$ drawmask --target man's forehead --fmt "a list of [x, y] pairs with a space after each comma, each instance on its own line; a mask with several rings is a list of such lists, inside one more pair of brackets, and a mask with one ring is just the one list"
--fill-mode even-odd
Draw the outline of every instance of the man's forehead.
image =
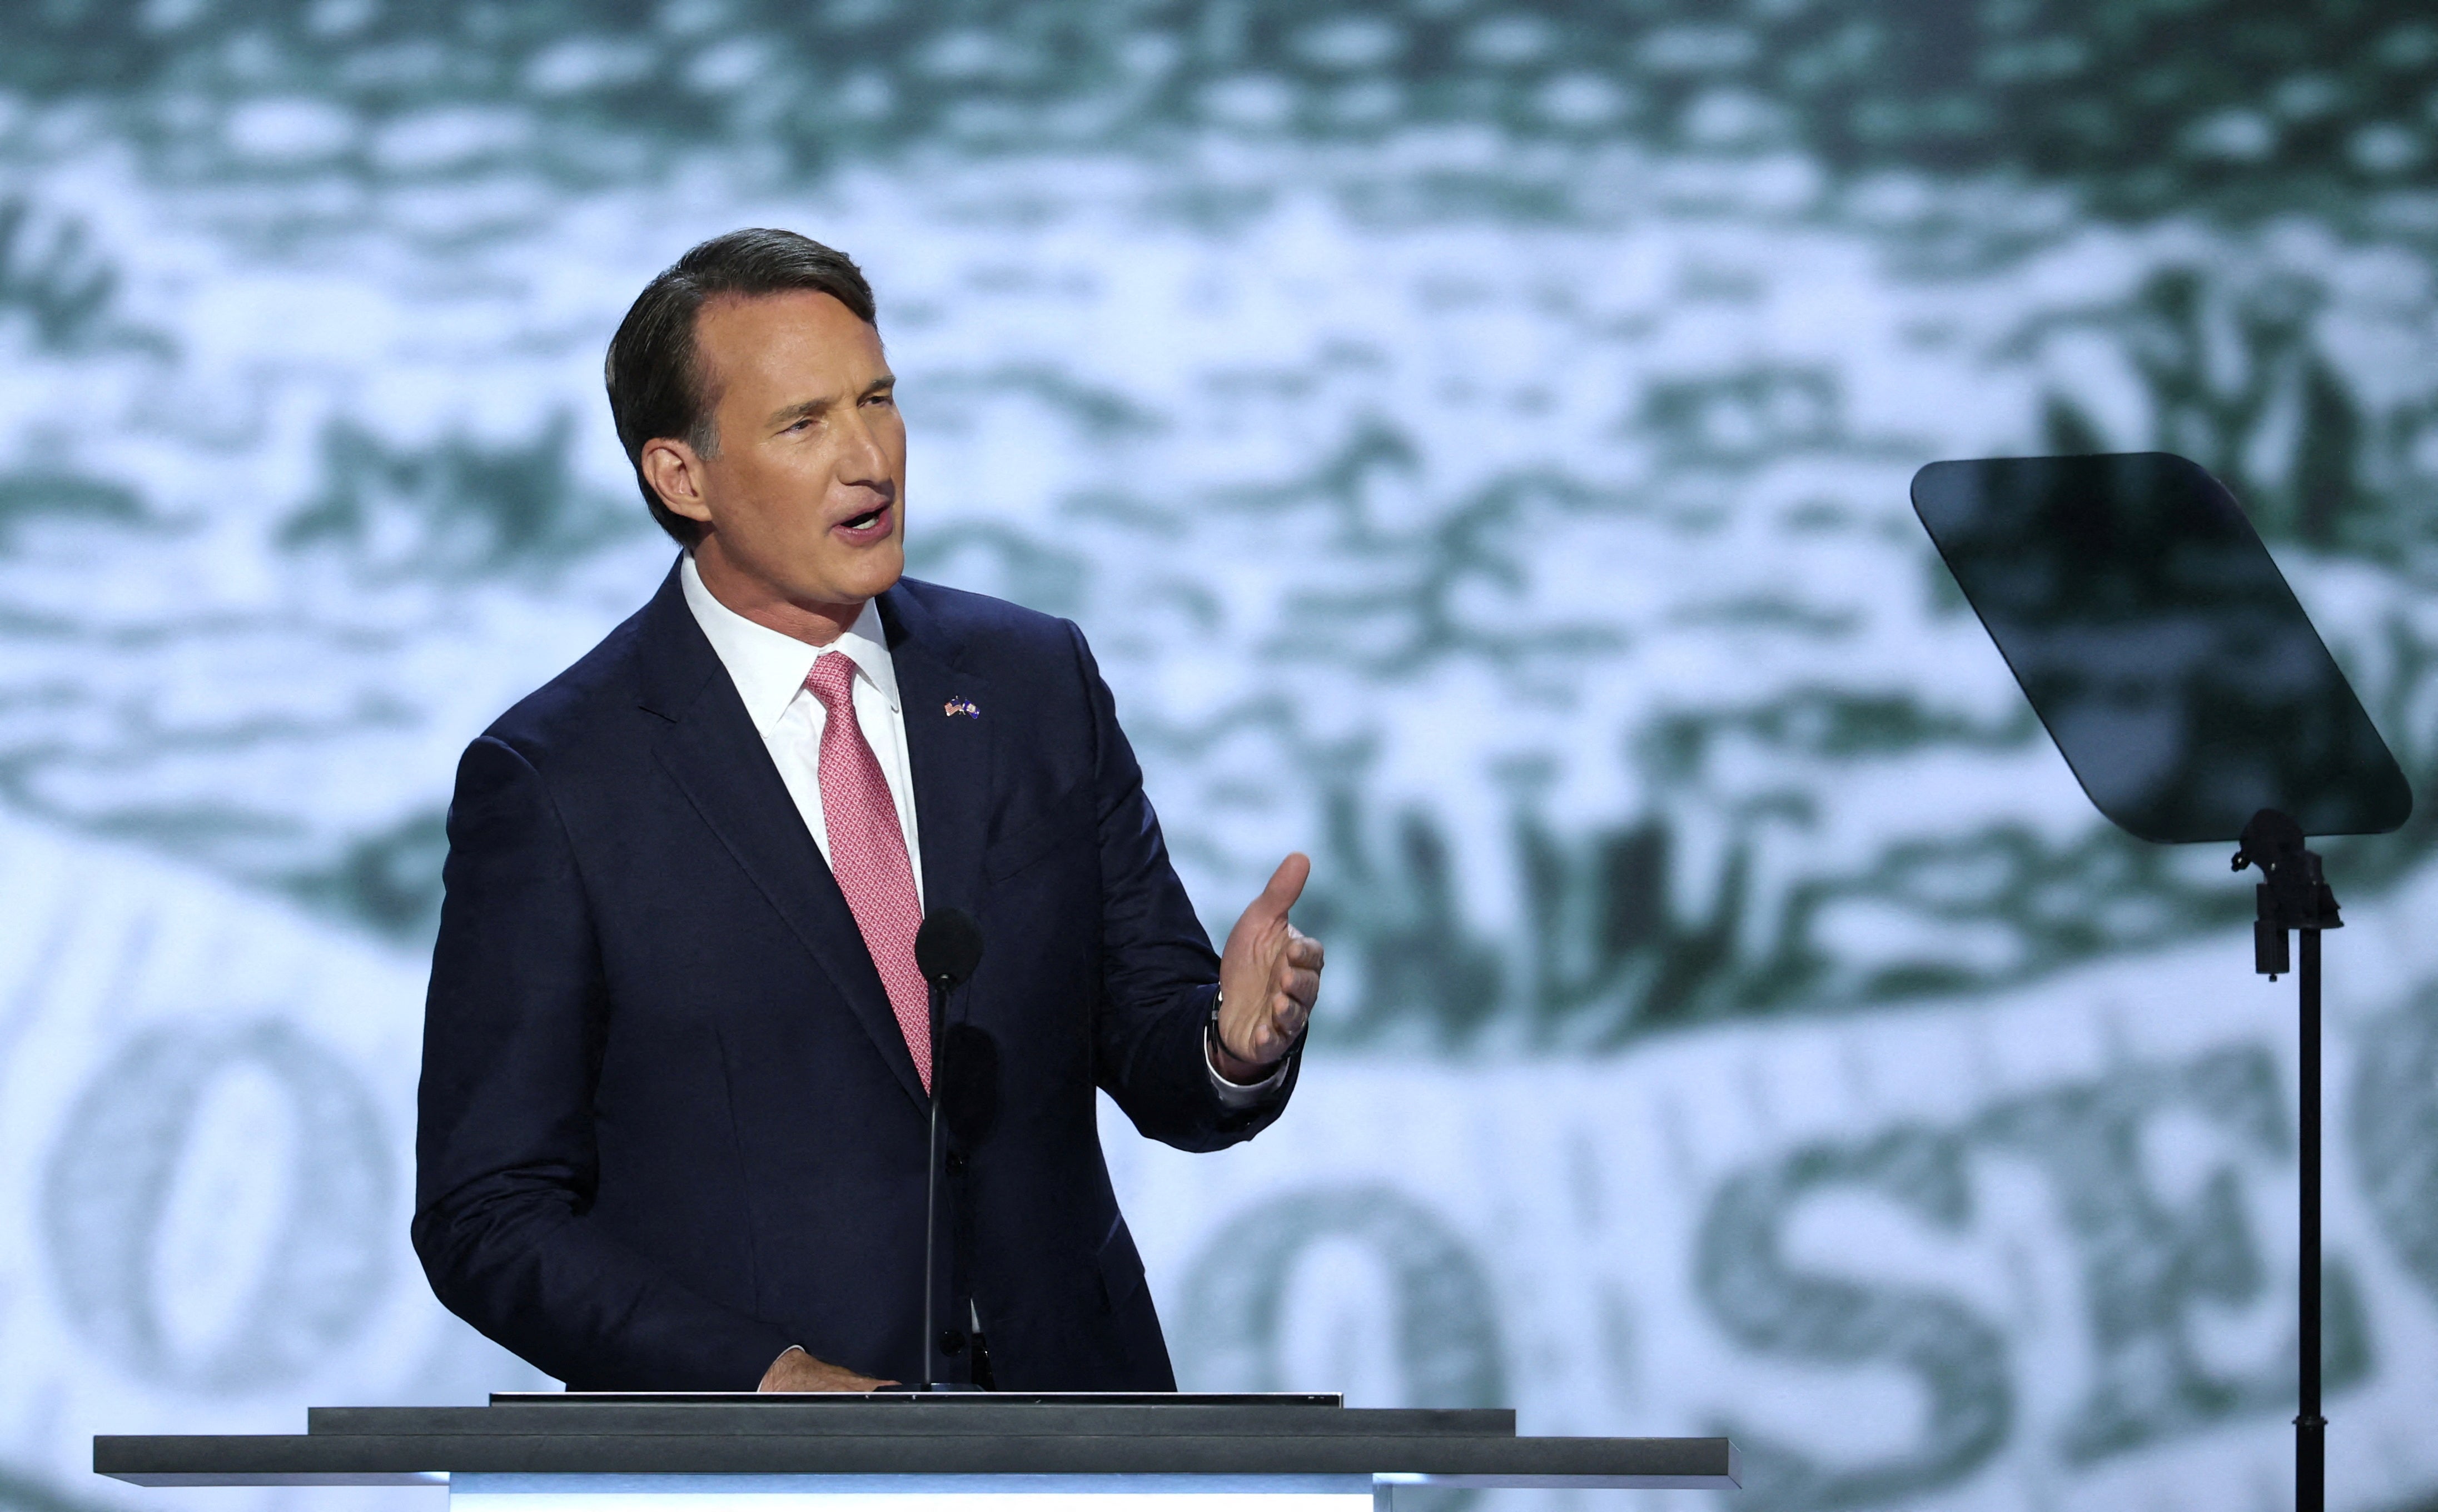
[[882, 346], [877, 331], [832, 295], [820, 290], [795, 290], [768, 294], [721, 294], [706, 300], [697, 315], [697, 343], [718, 366], [742, 368], [775, 363], [785, 365], [840, 360], [855, 366], [881, 359]]

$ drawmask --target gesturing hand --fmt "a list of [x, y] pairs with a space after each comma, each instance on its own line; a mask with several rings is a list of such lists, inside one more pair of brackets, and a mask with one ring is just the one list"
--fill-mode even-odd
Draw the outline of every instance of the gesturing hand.
[[1311, 874], [1310, 857], [1298, 852], [1286, 857], [1228, 934], [1221, 964], [1222, 1004], [1214, 1059], [1222, 1075], [1236, 1082], [1256, 1082], [1270, 1072], [1298, 1036], [1316, 1001], [1324, 953], [1319, 941], [1296, 930], [1287, 917]]

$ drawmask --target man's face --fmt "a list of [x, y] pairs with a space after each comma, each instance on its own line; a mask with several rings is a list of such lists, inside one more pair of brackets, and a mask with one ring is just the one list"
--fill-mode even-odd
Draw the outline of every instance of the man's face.
[[683, 458], [692, 482], [668, 478], [664, 457], [654, 479], [669, 507], [709, 526], [695, 552], [707, 578], [743, 579], [763, 592], [804, 607], [856, 605], [889, 589], [904, 571], [903, 491], [907, 438], [878, 332], [827, 293], [791, 291], [775, 295], [714, 299], [700, 308], [696, 331], [698, 360], [717, 438], [716, 454], [703, 458], [679, 444], [665, 449]]

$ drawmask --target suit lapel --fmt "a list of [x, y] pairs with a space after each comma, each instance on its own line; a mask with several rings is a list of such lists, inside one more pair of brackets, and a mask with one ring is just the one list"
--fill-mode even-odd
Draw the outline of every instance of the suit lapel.
[[[785, 920], [859, 1022], [917, 1107], [928, 1107], [917, 1071], [853, 915], [806, 828], [724, 668], [685, 603], [674, 571], [646, 610], [641, 702], [669, 723], [656, 743], [656, 756], [723, 845]], [[927, 879], [930, 846], [926, 833]]]
[[916, 805], [927, 911], [951, 905], [979, 915], [980, 865], [988, 814], [994, 729], [988, 682], [958, 667], [960, 645], [944, 631], [933, 615], [901, 586], [882, 596], [881, 608], [899, 690]]

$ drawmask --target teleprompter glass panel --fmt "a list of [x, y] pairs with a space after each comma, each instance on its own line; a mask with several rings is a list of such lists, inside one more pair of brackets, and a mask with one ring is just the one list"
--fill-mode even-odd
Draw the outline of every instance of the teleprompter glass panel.
[[2156, 842], [2235, 841], [2255, 811], [2271, 807], [2293, 817], [2309, 835], [2382, 833], [2403, 823], [2413, 801], [2406, 778], [2230, 491], [2198, 465], [2168, 452], [1935, 462], [1915, 475], [1911, 498], [1934, 544], [2091, 800], [2113, 823]]

